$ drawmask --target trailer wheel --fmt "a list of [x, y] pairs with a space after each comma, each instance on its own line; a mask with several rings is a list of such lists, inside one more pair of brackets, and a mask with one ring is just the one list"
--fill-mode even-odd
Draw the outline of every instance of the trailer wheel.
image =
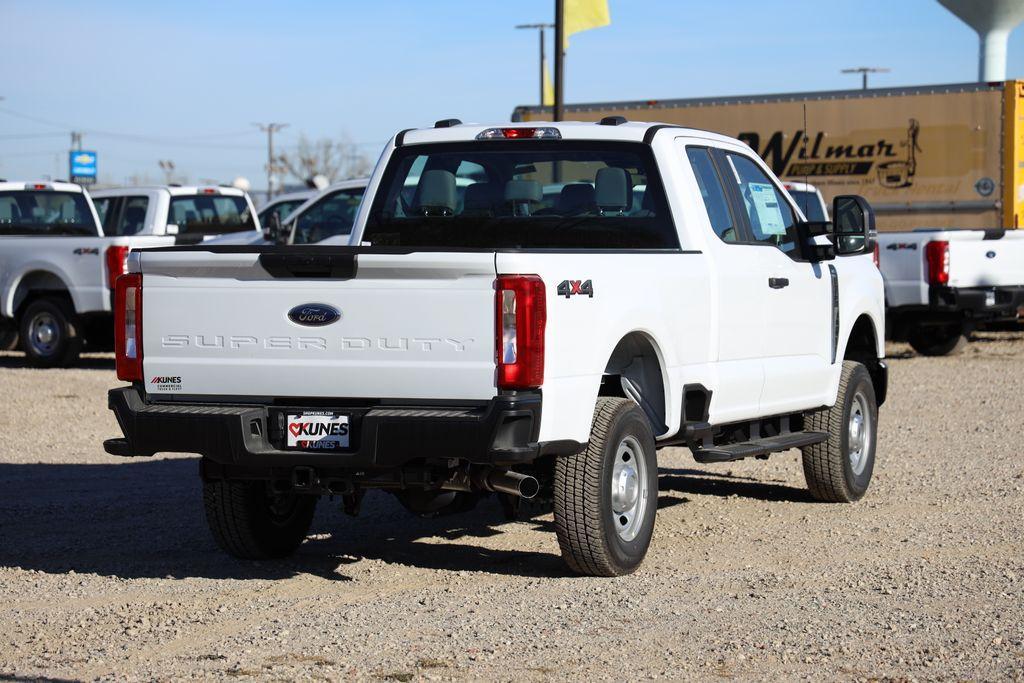
[[82, 339], [76, 326], [74, 310], [67, 301], [54, 297], [43, 297], [30, 302], [21, 316], [19, 328], [22, 346], [30, 365], [41, 368], [66, 367], [76, 362], [82, 347]]
[[939, 327], [916, 327], [908, 334], [908, 341], [914, 350], [923, 356], [936, 356], [955, 355], [963, 350], [967, 342], [962, 326], [958, 325]]
[[827, 433], [827, 441], [802, 448], [803, 468], [809, 490], [816, 499], [827, 502], [852, 502], [860, 499], [867, 490], [872, 476], [875, 459], [877, 431], [877, 406], [871, 376], [863, 364], [853, 361], [844, 361], [837, 400], [834, 406], [806, 415], [806, 430]]
[[294, 552], [305, 538], [310, 528], [317, 501], [314, 495], [290, 493], [274, 493], [267, 482], [216, 480], [203, 482], [204, 504], [207, 522], [217, 544], [228, 553], [238, 558], [255, 560], [287, 557]]
[[597, 576], [616, 576], [630, 573], [638, 567], [646, 555], [652, 537], [657, 507], [657, 467], [654, 437], [647, 416], [633, 401], [621, 398], [598, 398], [588, 446], [581, 454], [556, 458], [554, 477], [554, 516], [556, 531], [563, 558], [571, 569], [579, 573]]

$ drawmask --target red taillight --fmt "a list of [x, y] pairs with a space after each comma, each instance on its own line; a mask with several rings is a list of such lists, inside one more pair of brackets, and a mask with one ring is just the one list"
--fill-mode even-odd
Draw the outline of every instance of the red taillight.
[[200, 190], [200, 193], [206, 195], [211, 195], [218, 194], [218, 190], [217, 190], [213, 188], [204, 188]]
[[873, 247], [872, 256], [873, 262], [876, 268], [880, 268], [880, 249], [879, 245], [876, 241]]
[[127, 260], [130, 249], [128, 246], [109, 246], [105, 253], [108, 288], [114, 289], [115, 283], [120, 276], [127, 272]]
[[928, 269], [928, 283], [935, 285], [940, 285], [949, 284], [950, 264], [949, 241], [932, 241], [926, 244], [925, 252]]
[[546, 314], [545, 285], [538, 275], [504, 275], [498, 277], [496, 283], [496, 345], [497, 385], [499, 389], [530, 389], [543, 385]]
[[116, 371], [118, 379], [126, 381], [142, 381], [142, 275], [137, 273], [123, 275], [117, 278], [114, 290], [115, 342]]

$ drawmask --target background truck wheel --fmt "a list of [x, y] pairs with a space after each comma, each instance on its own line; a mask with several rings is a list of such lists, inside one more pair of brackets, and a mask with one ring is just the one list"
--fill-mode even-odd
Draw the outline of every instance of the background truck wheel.
[[939, 327], [919, 327], [912, 330], [908, 336], [908, 341], [914, 350], [923, 356], [939, 356], [952, 355], [962, 351], [967, 342], [962, 327], [958, 325]]
[[23, 349], [30, 365], [43, 368], [56, 367], [66, 367], [77, 361], [82, 345], [82, 339], [76, 327], [74, 311], [66, 301], [51, 297], [44, 297], [30, 302], [21, 316], [19, 331]]
[[634, 572], [645, 556], [652, 537], [657, 506], [657, 466], [654, 437], [648, 419], [640, 408], [630, 400], [619, 398], [598, 398], [588, 446], [581, 454], [556, 458], [554, 478], [554, 517], [557, 536], [563, 558], [571, 569], [579, 573], [600, 576], [616, 576]]
[[877, 408], [875, 394], [869, 373], [862, 364], [852, 361], [844, 361], [837, 400], [833, 407], [809, 414], [806, 421], [806, 430], [828, 433], [828, 440], [802, 449], [804, 474], [809, 490], [816, 499], [828, 502], [852, 502], [860, 499], [868, 488], [872, 475], [875, 457], [877, 428]]
[[13, 327], [0, 327], [0, 351], [13, 351], [17, 349], [19, 341], [19, 335], [17, 329]]
[[229, 554], [242, 559], [265, 559], [285, 557], [293, 553], [306, 537], [311, 524], [317, 500], [316, 496], [290, 493], [273, 493], [267, 483], [259, 481], [217, 481], [205, 481], [203, 487], [205, 512], [208, 525], [218, 545]]

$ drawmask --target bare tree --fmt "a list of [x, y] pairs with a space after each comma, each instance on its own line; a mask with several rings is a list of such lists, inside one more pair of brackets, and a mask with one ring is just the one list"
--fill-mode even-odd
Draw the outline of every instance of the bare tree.
[[296, 146], [289, 151], [284, 152], [277, 156], [275, 160], [278, 170], [289, 175], [302, 182], [306, 182], [315, 176], [322, 175], [332, 182], [343, 179], [359, 177], [367, 175], [371, 168], [369, 160], [359, 151], [357, 146], [345, 137], [337, 140], [325, 138], [312, 141], [302, 133]]

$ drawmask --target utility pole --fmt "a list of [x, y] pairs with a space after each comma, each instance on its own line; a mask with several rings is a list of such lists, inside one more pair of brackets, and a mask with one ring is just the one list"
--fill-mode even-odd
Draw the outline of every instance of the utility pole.
[[254, 123], [261, 131], [267, 133], [268, 148], [267, 171], [267, 201], [269, 202], [273, 195], [274, 166], [273, 143], [273, 134], [289, 125], [285, 123], [270, 123], [264, 124], [258, 123]]
[[555, 0], [555, 43], [554, 106], [553, 121], [562, 121], [564, 116], [564, 42], [565, 37], [564, 28], [564, 0]]
[[862, 90], [868, 90], [868, 73], [886, 73], [890, 72], [890, 68], [874, 67], [857, 67], [855, 68], [850, 68], [841, 70], [841, 73], [860, 73], [862, 76]]
[[539, 82], [540, 92], [539, 104], [543, 107], [545, 104], [545, 90], [544, 85], [546, 76], [545, 72], [546, 64], [546, 56], [545, 52], [546, 48], [546, 38], [545, 29], [554, 28], [554, 24], [546, 23], [534, 23], [532, 24], [522, 24], [514, 26], [517, 29], [535, 29], [539, 30], [539, 43], [540, 53], [539, 74], [540, 78]]

